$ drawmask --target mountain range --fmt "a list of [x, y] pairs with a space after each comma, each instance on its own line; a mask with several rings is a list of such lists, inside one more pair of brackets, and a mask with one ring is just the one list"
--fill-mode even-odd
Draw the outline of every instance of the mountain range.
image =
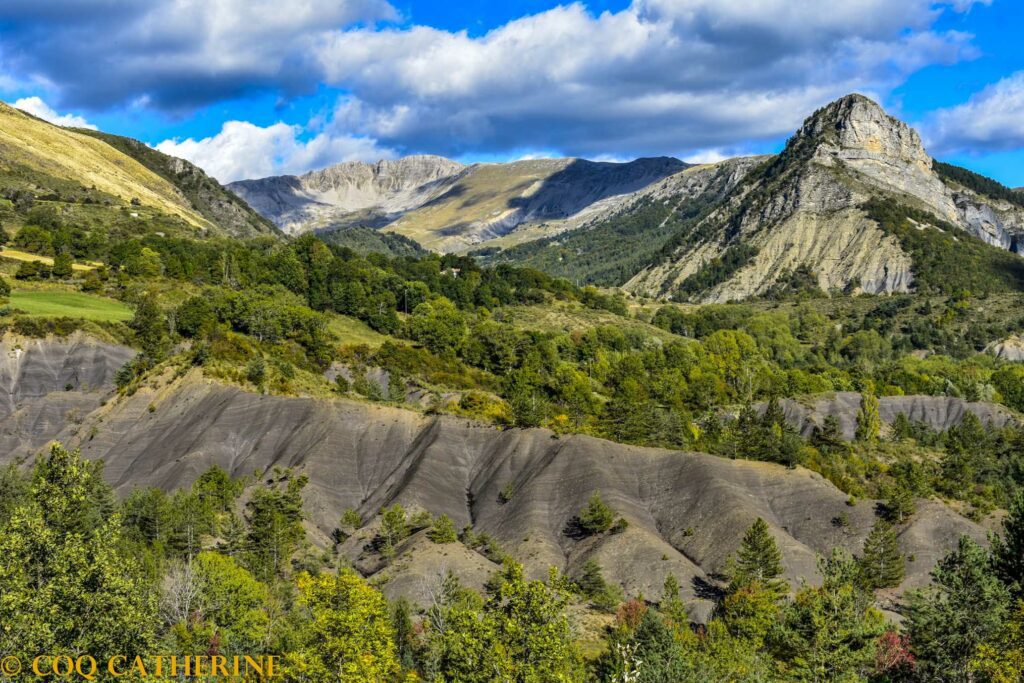
[[547, 159], [464, 166], [439, 157], [412, 157], [373, 164], [351, 162], [307, 174], [233, 183], [230, 188], [290, 235], [313, 229], [330, 232], [357, 225], [405, 235], [429, 250], [474, 253], [489, 261], [521, 263], [580, 281], [620, 286], [637, 295], [710, 301], [741, 300], [792, 285], [794, 278], [821, 289], [889, 293], [942, 284], [935, 260], [970, 258], [985, 275], [964, 284], [984, 289], [1016, 286], [1024, 282], [1016, 262], [996, 252], [1024, 252], [1024, 196], [967, 170], [932, 160], [915, 131], [866, 97], [854, 94], [833, 102], [810, 116], [777, 156], [728, 159], [714, 164], [692, 165], [667, 157], [617, 164], [571, 159]]

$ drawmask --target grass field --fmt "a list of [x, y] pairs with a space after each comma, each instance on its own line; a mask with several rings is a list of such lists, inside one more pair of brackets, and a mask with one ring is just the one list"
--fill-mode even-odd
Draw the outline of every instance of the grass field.
[[353, 345], [364, 344], [375, 347], [380, 346], [388, 337], [373, 330], [361, 321], [347, 316], [331, 314], [328, 329], [337, 336], [343, 345]]
[[623, 317], [609, 312], [585, 308], [581, 305], [561, 302], [543, 305], [523, 306], [512, 306], [507, 309], [511, 316], [510, 322], [518, 328], [525, 330], [539, 330], [547, 332], [564, 333], [576, 330], [585, 330], [599, 326], [612, 326], [623, 330], [636, 329], [647, 335], [654, 336], [666, 342], [680, 340], [678, 336], [655, 326], [638, 320]]
[[11, 293], [10, 302], [14, 308], [25, 311], [28, 315], [38, 317], [62, 317], [77, 318], [102, 322], [115, 322], [126, 321], [132, 317], [132, 311], [124, 304], [115, 300], [77, 292], [65, 291], [32, 291], [16, 290]]

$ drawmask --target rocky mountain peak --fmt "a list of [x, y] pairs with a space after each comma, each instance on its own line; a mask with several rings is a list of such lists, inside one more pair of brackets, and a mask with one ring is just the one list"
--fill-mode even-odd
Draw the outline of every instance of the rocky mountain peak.
[[364, 187], [371, 185], [377, 189], [394, 191], [404, 189], [413, 189], [430, 182], [457, 174], [465, 167], [461, 164], [440, 156], [430, 155], [415, 155], [392, 160], [380, 160], [374, 163], [357, 161], [345, 162], [319, 170], [312, 171], [300, 177], [302, 184], [309, 188], [324, 191], [344, 186], [353, 186]]
[[920, 137], [917, 132], [905, 123], [889, 115], [874, 101], [860, 94], [851, 94], [837, 100], [816, 112], [805, 121], [790, 144], [802, 144], [811, 143], [815, 150], [814, 156], [820, 161], [830, 158], [846, 161], [867, 160], [907, 164], [928, 173], [931, 166], [931, 159], [923, 148]]

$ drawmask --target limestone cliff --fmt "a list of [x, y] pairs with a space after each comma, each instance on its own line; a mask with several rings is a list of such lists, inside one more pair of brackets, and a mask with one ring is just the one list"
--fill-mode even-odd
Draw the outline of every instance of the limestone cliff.
[[347, 162], [298, 176], [281, 176], [235, 182], [227, 186], [258, 212], [272, 221], [289, 234], [297, 234], [311, 229], [349, 225], [382, 225], [401, 213], [424, 203], [444, 192], [453, 180], [464, 168], [461, 164], [438, 156], [420, 155], [373, 163]]
[[883, 197], [926, 212], [995, 246], [1013, 250], [1019, 243], [1016, 233], [1022, 223], [1019, 208], [1005, 201], [994, 200], [962, 186], [945, 182], [935, 171], [916, 131], [884, 112], [876, 103], [860, 95], [848, 95], [813, 114], [789, 141], [781, 154], [753, 171], [720, 207], [678, 237], [676, 250], [631, 278], [625, 288], [640, 294], [720, 302], [760, 295], [801, 268], [813, 274], [820, 289], [877, 293], [909, 291], [914, 285], [914, 262], [892, 235], [883, 232], [860, 207], [869, 199]]

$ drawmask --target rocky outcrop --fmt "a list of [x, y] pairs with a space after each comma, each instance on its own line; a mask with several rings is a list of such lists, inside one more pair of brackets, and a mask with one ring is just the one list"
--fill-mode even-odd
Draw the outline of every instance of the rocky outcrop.
[[441, 194], [464, 168], [461, 164], [438, 156], [420, 155], [394, 160], [383, 160], [372, 164], [363, 162], [347, 162], [298, 176], [283, 176], [234, 182], [227, 186], [258, 212], [271, 220], [290, 235], [318, 228], [354, 225], [383, 225], [403, 212], [418, 206]]
[[[1024, 213], [1008, 202], [992, 200], [965, 188], [948, 184], [937, 175], [916, 131], [886, 113], [875, 103], [861, 95], [849, 95], [811, 115], [788, 143], [783, 153], [750, 175], [717, 210], [689, 229], [677, 250], [636, 274], [624, 287], [638, 294], [661, 297], [681, 296], [714, 303], [759, 296], [800, 268], [813, 272], [821, 289], [876, 293], [906, 292], [914, 286], [914, 265], [894, 236], [884, 233], [860, 208], [866, 200], [883, 196], [928, 212], [999, 248], [1019, 250]], [[708, 284], [695, 292], [688, 280], [698, 274]]]
[[102, 343], [77, 333], [67, 338], [30, 339], [7, 335], [0, 339], [0, 452], [12, 457], [30, 455], [67, 428], [81, 423], [111, 392], [115, 372], [136, 354], [128, 347]]
[[[755, 517], [767, 519], [784, 554], [787, 579], [816, 581], [816, 557], [837, 545], [858, 551], [876, 516], [870, 500], [849, 506], [847, 496], [816, 474], [763, 463], [728, 460], [702, 454], [627, 446], [584, 436], [558, 437], [545, 429], [501, 430], [460, 419], [345, 401], [262, 396], [204, 381], [193, 373], [158, 389], [144, 386], [131, 396], [113, 399], [55, 435], [88, 456], [104, 460], [104, 475], [123, 493], [137, 486], [184, 487], [214, 464], [238, 476], [289, 466], [310, 476], [305, 498], [312, 536], [325, 545], [344, 508], [356, 508], [369, 525], [340, 546], [341, 552], [361, 570], [384, 582], [384, 591], [421, 599], [436, 576], [450, 568], [477, 587], [496, 565], [461, 546], [437, 547], [417, 535], [398, 547], [397, 559], [387, 567], [366, 550], [379, 508], [394, 503], [449, 515], [458, 527], [471, 524], [477, 532], [490, 534], [535, 576], [543, 576], [552, 564], [574, 574], [591, 557], [602, 563], [606, 578], [622, 585], [628, 594], [658, 595], [667, 572], [678, 576], [696, 619], [708, 616], [707, 591]], [[903, 587], [923, 585], [932, 566], [965, 533], [982, 538], [982, 531], [937, 501], [921, 501], [917, 515], [899, 532], [902, 551], [916, 556]], [[566, 535], [567, 526], [595, 490], [630, 523], [626, 531], [579, 540]], [[5, 431], [18, 428], [7, 419], [0, 423]], [[845, 526], [832, 523], [840, 514], [849, 521]], [[0, 460], [10, 460], [12, 452], [3, 450]]]
[[1015, 335], [991, 345], [986, 351], [1004, 360], [1016, 362], [1024, 362], [1024, 336]]
[[381, 227], [410, 237], [426, 247], [440, 251], [459, 251], [507, 235], [523, 226], [551, 222], [553, 228], [601, 203], [606, 210], [617, 197], [626, 197], [688, 166], [671, 158], [640, 159], [627, 163], [605, 163], [574, 159], [542, 159], [464, 166], [441, 157], [414, 156], [371, 164], [353, 161], [303, 175], [240, 181], [228, 186], [258, 211], [292, 235], [309, 230], [360, 226]]

